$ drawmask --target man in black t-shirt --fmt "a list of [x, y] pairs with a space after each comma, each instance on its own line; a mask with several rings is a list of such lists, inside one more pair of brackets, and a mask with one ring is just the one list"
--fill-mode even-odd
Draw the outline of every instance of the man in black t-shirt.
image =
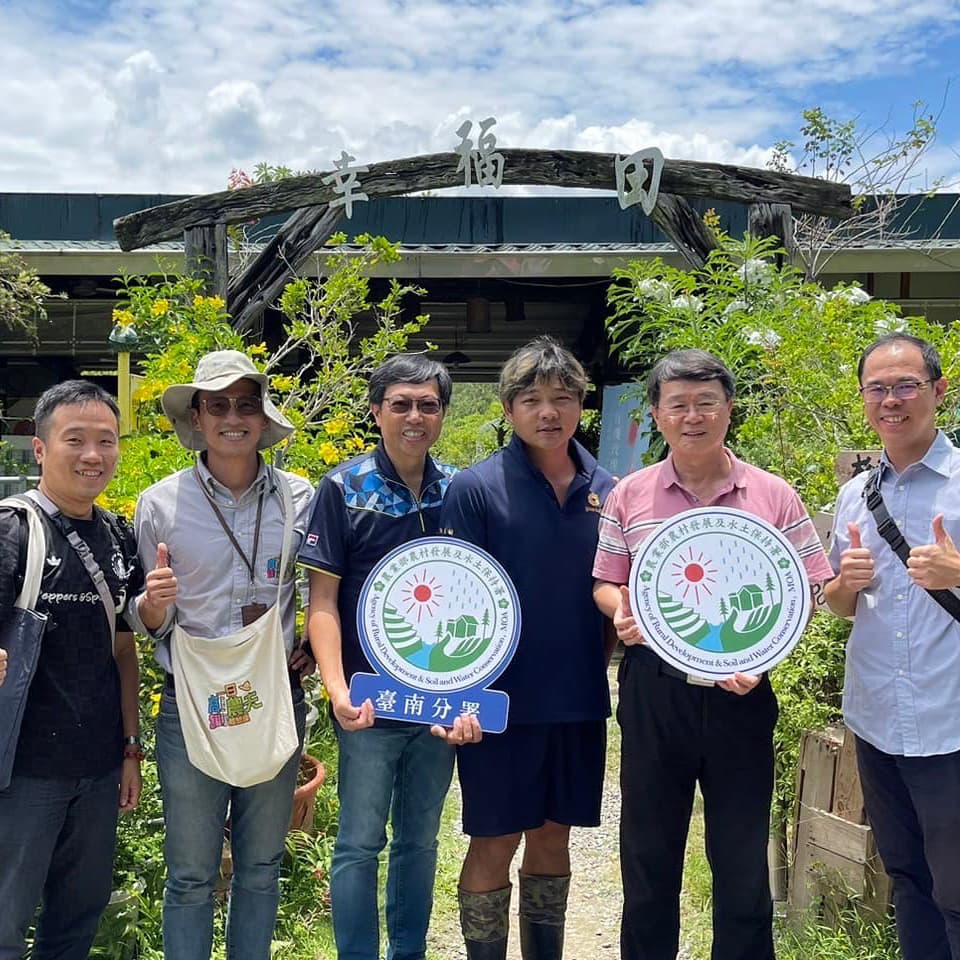
[[[32, 956], [37, 960], [80, 960], [87, 957], [101, 913], [110, 897], [117, 814], [135, 808], [140, 792], [137, 656], [132, 633], [123, 616], [129, 598], [137, 595], [143, 579], [131, 530], [116, 518], [93, 504], [112, 478], [118, 462], [119, 411], [113, 399], [97, 385], [83, 381], [68, 381], [47, 390], [38, 401], [33, 449], [43, 472], [35, 501], [23, 509], [37, 509], [45, 532], [46, 552], [37, 610], [47, 616], [37, 664], [28, 684], [9, 786], [0, 791], [0, 960], [13, 960], [24, 955], [26, 932], [40, 903]], [[0, 624], [8, 618], [23, 582], [28, 524], [24, 511], [0, 508]], [[116, 636], [112, 636], [106, 603], [76, 548], [66, 538], [73, 532], [86, 544], [104, 576], [116, 614]], [[10, 676], [0, 689], [0, 717], [10, 717], [9, 701], [23, 651], [5, 651]]]

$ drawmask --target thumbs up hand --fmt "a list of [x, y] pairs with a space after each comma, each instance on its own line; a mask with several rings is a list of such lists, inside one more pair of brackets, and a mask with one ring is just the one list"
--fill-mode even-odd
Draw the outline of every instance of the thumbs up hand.
[[926, 589], [949, 589], [960, 585], [960, 553], [944, 527], [942, 513], [933, 518], [932, 528], [934, 543], [912, 548], [907, 563], [909, 575], [919, 587]]
[[627, 645], [643, 643], [643, 638], [632, 612], [628, 586], [620, 585], [620, 598], [618, 606], [613, 616], [613, 623], [620, 641]]
[[151, 612], [162, 615], [168, 606], [176, 602], [177, 592], [177, 580], [169, 564], [169, 554], [166, 544], [162, 542], [158, 544], [155, 568], [147, 574], [145, 583], [146, 591], [140, 610], [141, 618], [144, 614], [143, 607], [145, 603]]
[[850, 546], [841, 553], [839, 579], [844, 588], [855, 593], [869, 586], [874, 577], [874, 563], [872, 555], [869, 549], [862, 546], [861, 535], [857, 524], [850, 522], [847, 526], [850, 542]]

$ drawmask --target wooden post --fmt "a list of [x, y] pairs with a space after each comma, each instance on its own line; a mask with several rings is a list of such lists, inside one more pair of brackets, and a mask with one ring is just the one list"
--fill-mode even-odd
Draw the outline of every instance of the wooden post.
[[[785, 250], [790, 261], [794, 260], [797, 252], [794, 240], [793, 218], [791, 205], [786, 203], [752, 203], [748, 209], [748, 228], [751, 235], [759, 238], [776, 236]], [[777, 261], [778, 268], [783, 266], [783, 256], [778, 254]]]
[[209, 296], [218, 296], [226, 302], [228, 282], [228, 256], [226, 223], [189, 227], [184, 230], [184, 271], [189, 275], [203, 279], [205, 292]]
[[130, 368], [130, 350], [120, 350], [117, 355], [117, 399], [120, 412], [120, 435], [128, 435], [132, 428], [132, 390]]

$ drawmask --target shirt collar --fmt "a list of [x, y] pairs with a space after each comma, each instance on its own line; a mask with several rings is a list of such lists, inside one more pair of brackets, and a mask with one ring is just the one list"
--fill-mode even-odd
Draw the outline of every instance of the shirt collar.
[[[202, 453], [196, 459], [197, 468], [202, 482], [207, 490], [233, 500], [233, 494], [212, 474], [207, 465], [205, 458]], [[238, 503], [246, 497], [253, 491], [260, 492], [268, 476], [268, 468], [262, 457], [258, 453], [258, 470], [255, 480], [237, 501]]]
[[[956, 449], [944, 432], [938, 429], [932, 443], [918, 463], [945, 478], [951, 478], [951, 460]], [[881, 477], [887, 467], [896, 472], [884, 448], [880, 457]]]
[[[730, 492], [735, 488], [741, 489], [747, 487], [747, 474], [746, 465], [735, 456], [729, 448], [724, 447], [723, 450], [731, 465], [731, 471], [724, 486], [715, 494], [718, 497]], [[684, 490], [683, 485], [676, 471], [672, 451], [661, 464], [660, 483], [665, 490], [674, 484]]]
[[[598, 465], [596, 460], [582, 444], [572, 438], [568, 445], [568, 452], [575, 465], [578, 475], [589, 479], [594, 473]], [[529, 457], [526, 446], [520, 438], [514, 433], [505, 449], [507, 454], [520, 460], [534, 473], [538, 476], [542, 476], [542, 472], [535, 465]]]
[[[378, 471], [390, 481], [405, 486], [406, 485], [398, 473], [392, 461], [389, 456], [381, 439], [377, 444], [374, 451], [375, 461]], [[428, 485], [433, 483], [444, 476], [437, 466], [429, 452], [425, 459], [422, 484], [421, 489], [425, 489]]]

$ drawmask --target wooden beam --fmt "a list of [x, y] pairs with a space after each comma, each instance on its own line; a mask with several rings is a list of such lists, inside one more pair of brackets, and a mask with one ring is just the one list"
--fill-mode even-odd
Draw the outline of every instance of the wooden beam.
[[313, 252], [319, 249], [340, 226], [344, 216], [343, 208], [309, 207], [294, 213], [256, 257], [228, 286], [227, 308], [232, 317], [234, 327], [241, 332], [253, 330], [264, 310], [278, 298], [284, 287]]
[[210, 296], [218, 296], [226, 302], [228, 279], [228, 256], [226, 223], [192, 227], [184, 230], [184, 255], [185, 273], [203, 279], [205, 292]]
[[[323, 184], [324, 172], [190, 198], [131, 214], [113, 221], [116, 236], [122, 250], [133, 250], [159, 241], [178, 237], [185, 228], [202, 224], [241, 223], [273, 213], [326, 204], [336, 197], [332, 184]], [[666, 193], [748, 203], [790, 204], [797, 211], [842, 218], [853, 215], [850, 186], [806, 177], [732, 165], [666, 159], [659, 188]], [[504, 149], [504, 185], [541, 185], [615, 190], [615, 154], [576, 151]], [[464, 185], [463, 172], [457, 172], [458, 155], [448, 152], [370, 164], [359, 180], [363, 191], [372, 198]]]
[[683, 197], [661, 192], [650, 217], [677, 248], [690, 268], [696, 269], [704, 265], [710, 251], [716, 247], [716, 240], [704, 224], [702, 219]]

